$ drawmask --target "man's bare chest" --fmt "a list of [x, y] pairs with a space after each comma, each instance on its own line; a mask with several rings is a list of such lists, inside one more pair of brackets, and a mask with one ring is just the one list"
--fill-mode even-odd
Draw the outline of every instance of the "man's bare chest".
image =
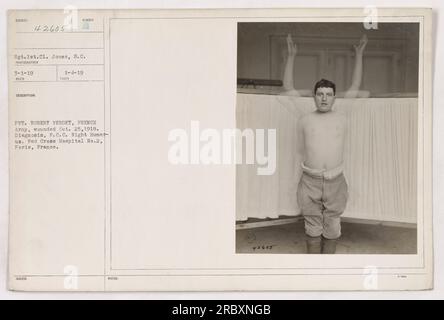
[[331, 121], [324, 120], [318, 121], [310, 121], [305, 124], [304, 129], [304, 134], [306, 138], [310, 138], [314, 139], [317, 138], [322, 138], [327, 140], [340, 138], [344, 136], [345, 130], [345, 126], [342, 122], [335, 119], [331, 119]]

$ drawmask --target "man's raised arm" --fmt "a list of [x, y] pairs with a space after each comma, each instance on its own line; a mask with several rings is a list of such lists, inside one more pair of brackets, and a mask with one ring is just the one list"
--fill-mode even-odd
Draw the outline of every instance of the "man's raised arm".
[[293, 43], [292, 37], [288, 33], [287, 40], [287, 57], [284, 71], [283, 84], [284, 91], [285, 89], [284, 95], [301, 96], [301, 94], [295, 89], [294, 84], [294, 74], [293, 76], [294, 68], [294, 63], [295, 57], [297, 53], [297, 45]]
[[361, 37], [359, 45], [354, 45], [355, 55], [355, 62], [352, 80], [352, 84], [351, 85], [343, 97], [347, 98], [368, 97], [370, 93], [367, 91], [361, 91], [360, 89], [362, 81], [363, 71], [363, 53], [368, 42], [367, 36], [365, 34]]

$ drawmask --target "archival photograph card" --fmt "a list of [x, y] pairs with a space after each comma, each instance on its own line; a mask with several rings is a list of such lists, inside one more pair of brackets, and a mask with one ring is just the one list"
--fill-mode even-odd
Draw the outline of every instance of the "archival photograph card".
[[71, 7], [56, 10], [9, 10], [8, 19], [10, 198], [9, 289], [19, 291], [278, 291], [309, 290], [422, 290], [433, 288], [432, 198], [432, 10], [417, 8], [156, 10], [87, 10]]

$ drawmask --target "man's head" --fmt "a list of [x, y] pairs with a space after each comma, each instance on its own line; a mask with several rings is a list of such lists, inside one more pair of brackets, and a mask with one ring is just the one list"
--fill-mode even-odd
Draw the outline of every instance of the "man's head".
[[316, 83], [314, 90], [314, 97], [316, 104], [317, 110], [320, 112], [327, 112], [331, 111], [335, 100], [336, 89], [336, 85], [331, 81], [324, 79], [322, 79]]

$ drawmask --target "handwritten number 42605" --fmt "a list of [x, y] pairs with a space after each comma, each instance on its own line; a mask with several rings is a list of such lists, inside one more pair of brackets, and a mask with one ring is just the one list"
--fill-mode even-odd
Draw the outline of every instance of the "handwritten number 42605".
[[37, 32], [61, 32], [65, 31], [63, 25], [59, 26], [60, 25], [37, 25], [34, 27], [34, 31]]
[[273, 245], [263, 245], [261, 246], [255, 246], [254, 245], [253, 250], [270, 250], [275, 246]]

